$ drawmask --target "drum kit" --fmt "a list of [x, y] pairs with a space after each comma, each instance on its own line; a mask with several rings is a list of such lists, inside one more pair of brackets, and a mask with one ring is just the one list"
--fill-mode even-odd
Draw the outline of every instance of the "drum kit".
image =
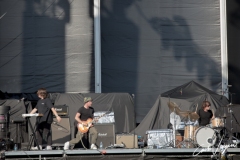
[[173, 128], [174, 143], [174, 147], [179, 148], [188, 148], [207, 147], [205, 148], [213, 147], [218, 144], [217, 142], [221, 143], [220, 139], [226, 138], [226, 126], [225, 128], [226, 120], [226, 113], [225, 115], [221, 117], [217, 117], [213, 119], [212, 119], [210, 124], [206, 126], [200, 126], [199, 128], [198, 122], [199, 116], [196, 112], [186, 111], [181, 111], [181, 109], [173, 102], [168, 102], [168, 106], [171, 111], [180, 116], [184, 118], [188, 118], [184, 125], [184, 134], [183, 139], [179, 139], [176, 134], [176, 129], [178, 133], [180, 131], [176, 128], [176, 123], [172, 124], [175, 125]]

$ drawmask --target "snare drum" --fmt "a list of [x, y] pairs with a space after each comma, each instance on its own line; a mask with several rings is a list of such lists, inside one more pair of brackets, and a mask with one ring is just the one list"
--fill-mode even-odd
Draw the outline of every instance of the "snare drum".
[[219, 118], [218, 117], [214, 118], [211, 122], [212, 129], [213, 128], [219, 128], [224, 127], [224, 119], [223, 118]]
[[211, 128], [207, 127], [202, 127], [198, 128], [195, 132], [195, 138], [194, 138], [197, 144], [202, 147], [209, 147], [213, 146], [216, 142], [216, 138], [217, 139], [215, 131]]
[[187, 125], [186, 127], [185, 125], [184, 134], [184, 140], [194, 140], [194, 134], [195, 130], [199, 127], [191, 125]]

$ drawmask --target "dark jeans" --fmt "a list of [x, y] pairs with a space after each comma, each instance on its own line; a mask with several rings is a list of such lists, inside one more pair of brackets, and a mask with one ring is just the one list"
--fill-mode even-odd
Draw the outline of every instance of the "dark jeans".
[[42, 145], [43, 143], [51, 146], [52, 144], [52, 138], [50, 130], [51, 132], [51, 124], [50, 124], [46, 122], [41, 122], [43, 123], [38, 124], [36, 130], [36, 137], [39, 145]]

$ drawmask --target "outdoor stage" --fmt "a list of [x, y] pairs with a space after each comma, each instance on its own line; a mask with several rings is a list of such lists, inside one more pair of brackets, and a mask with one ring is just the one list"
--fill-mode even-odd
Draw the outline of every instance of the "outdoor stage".
[[[187, 148], [183, 149], [177, 148], [170, 148], [168, 149], [114, 149], [92, 150], [69, 150], [63, 151], [65, 150], [37, 151], [11, 151], [1, 152], [1, 158], [9, 159], [13, 160], [14, 159], [59, 159], [78, 160], [82, 160], [89, 159], [87, 160], [96, 159], [119, 159], [117, 160], [124, 159], [138, 160], [151, 159], [160, 159], [164, 160], [183, 159], [192, 159], [196, 160], [201, 159], [221, 159], [221, 153], [220, 149], [214, 148]], [[227, 159], [233, 159], [235, 160], [240, 159], [240, 148], [227, 148], [226, 150]]]

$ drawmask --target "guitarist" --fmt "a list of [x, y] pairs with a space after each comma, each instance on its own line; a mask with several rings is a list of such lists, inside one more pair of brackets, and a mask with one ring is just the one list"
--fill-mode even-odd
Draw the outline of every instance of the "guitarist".
[[[84, 100], [84, 106], [81, 107], [78, 111], [75, 116], [75, 120], [76, 120], [78, 124], [83, 124], [87, 123], [83, 121], [87, 121], [89, 118], [93, 119], [94, 111], [95, 110], [91, 107], [92, 105], [92, 98], [90, 97], [85, 97]], [[97, 134], [98, 134], [96, 129], [92, 124], [88, 124], [89, 128], [89, 132], [91, 136], [91, 149], [97, 149], [96, 145], [95, 145], [97, 138]], [[64, 145], [64, 150], [70, 149], [69, 148], [69, 146], [77, 144], [82, 138], [84, 133], [81, 133], [78, 129], [78, 132], [75, 138], [70, 141], [66, 142]]]

